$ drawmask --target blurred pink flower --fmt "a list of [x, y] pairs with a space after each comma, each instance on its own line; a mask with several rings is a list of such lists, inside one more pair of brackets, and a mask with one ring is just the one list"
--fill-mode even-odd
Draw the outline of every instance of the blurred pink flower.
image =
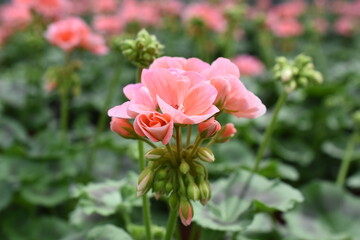
[[0, 22], [2, 23], [2, 27], [6, 29], [10, 32], [14, 32], [17, 30], [21, 29], [31, 22], [32, 18], [32, 16], [30, 10], [26, 6], [18, 4], [12, 3], [11, 3], [3, 5], [0, 9]]
[[261, 75], [264, 71], [264, 66], [262, 62], [257, 58], [254, 56], [243, 54], [244, 55], [239, 55], [234, 58], [233, 61], [238, 68], [239, 68], [241, 75], [248, 76], [254, 76]]
[[123, 28], [123, 24], [119, 16], [117, 15], [99, 15], [101, 16], [96, 16], [93, 20], [93, 26], [96, 31], [100, 33], [109, 35], [113, 35], [117, 34], [121, 32]]
[[315, 20], [314, 18], [313, 25], [314, 29], [318, 32], [322, 34], [326, 32], [328, 28], [328, 23], [326, 19], [324, 18], [316, 18]]
[[161, 14], [164, 15], [176, 15], [176, 16], [181, 14], [182, 9], [184, 5], [181, 1], [177, 0], [159, 0], [155, 3], [157, 3]]
[[274, 7], [273, 7], [272, 11], [275, 11], [278, 16], [285, 18], [296, 18], [303, 14], [306, 10], [307, 6], [305, 2], [306, 1], [297, 0], [293, 0], [278, 5]]
[[35, 0], [34, 9], [38, 12], [44, 16], [48, 18], [54, 18], [56, 19], [65, 15], [69, 12], [70, 3], [66, 0]]
[[71, 51], [75, 48], [79, 46], [87, 41], [90, 33], [89, 29], [85, 22], [80, 18], [76, 17], [72, 17], [67, 19], [61, 20], [57, 22], [50, 24], [45, 34], [46, 39], [53, 44], [67, 52]]
[[16, 4], [22, 5], [27, 7], [31, 7], [34, 6], [36, 0], [14, 0], [12, 1]]
[[358, 27], [356, 19], [351, 17], [340, 17], [335, 23], [335, 29], [338, 34], [345, 36], [351, 36], [355, 32], [357, 25]]
[[121, 21], [125, 24], [127, 24], [132, 22], [136, 22], [140, 24], [142, 26], [156, 26], [160, 24], [160, 12], [158, 8], [154, 7], [153, 3], [144, 1], [143, 2], [139, 2], [135, 0], [124, 0], [119, 12]]
[[92, 0], [92, 7], [94, 12], [97, 13], [111, 13], [116, 11], [118, 7], [118, 3], [117, 0]]
[[91, 9], [91, 4], [89, 4], [89, 0], [68, 0], [68, 6], [67, 11], [69, 15], [74, 15], [78, 16], [87, 14], [87, 13], [91, 12], [92, 8]]
[[89, 34], [83, 43], [83, 47], [89, 51], [97, 55], [103, 55], [108, 53], [108, 48], [106, 45], [105, 40], [101, 35], [90, 33], [92, 34]]
[[345, 17], [360, 17], [360, 1], [349, 2], [343, 1], [335, 1], [332, 5], [331, 7], [334, 13], [336, 13]]
[[273, 19], [269, 22], [269, 26], [272, 31], [276, 36], [285, 38], [298, 36], [302, 34], [304, 30], [304, 29], [302, 25], [297, 19], [293, 18], [282, 18], [278, 19]]
[[188, 23], [192, 20], [195, 19], [200, 19], [204, 23], [206, 27], [216, 32], [223, 32], [226, 30], [227, 24], [226, 20], [221, 11], [218, 7], [209, 4], [209, 3], [204, 2], [200, 2], [198, 3], [194, 3], [187, 6], [184, 11], [182, 16], [185, 22]]
[[147, 112], [138, 115], [135, 119], [134, 124], [134, 129], [136, 133], [140, 136], [144, 136], [148, 137], [151, 141], [157, 142], [162, 141], [162, 144], [166, 145], [171, 139], [173, 132], [173, 126], [174, 126], [172, 118], [169, 114], [163, 114], [156, 112]]
[[224, 58], [219, 58], [212, 63], [210, 69], [205, 70], [203, 73], [207, 78], [212, 85], [217, 89], [217, 96], [215, 102], [216, 106], [218, 106], [221, 111], [224, 111], [234, 115], [237, 117], [250, 118], [256, 118], [262, 115], [266, 112], [266, 108], [258, 97], [251, 92], [247, 90], [243, 83], [239, 80], [240, 74], [238, 67], [233, 63], [229, 60]]

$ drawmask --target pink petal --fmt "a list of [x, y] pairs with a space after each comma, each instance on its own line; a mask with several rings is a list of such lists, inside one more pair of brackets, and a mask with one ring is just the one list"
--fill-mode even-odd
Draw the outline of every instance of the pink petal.
[[217, 95], [217, 91], [216, 88], [207, 82], [201, 82], [191, 88], [183, 104], [184, 108], [184, 113], [187, 115], [200, 115], [203, 111], [208, 109], [211, 105], [213, 105]]
[[139, 90], [142, 86], [141, 82], [136, 84], [129, 84], [123, 88], [123, 91], [126, 97], [130, 100], [132, 100], [136, 95]]
[[113, 117], [129, 119], [133, 118], [129, 116], [127, 112], [128, 108], [130, 104], [130, 102], [129, 101], [114, 107], [108, 110], [108, 116]]
[[214, 61], [211, 65], [210, 69], [205, 70], [203, 73], [209, 78], [216, 76], [227, 75], [233, 75], [237, 77], [238, 78], [240, 77], [240, 73], [238, 67], [233, 63], [229, 60], [225, 58], [218, 58], [218, 59]]

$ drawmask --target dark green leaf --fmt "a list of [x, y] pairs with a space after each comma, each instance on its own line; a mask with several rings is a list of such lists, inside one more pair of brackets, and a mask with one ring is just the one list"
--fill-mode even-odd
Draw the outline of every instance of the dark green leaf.
[[132, 238], [122, 229], [112, 225], [108, 224], [108, 225], [99, 226], [94, 228], [88, 232], [86, 239], [87, 240], [132, 240]]

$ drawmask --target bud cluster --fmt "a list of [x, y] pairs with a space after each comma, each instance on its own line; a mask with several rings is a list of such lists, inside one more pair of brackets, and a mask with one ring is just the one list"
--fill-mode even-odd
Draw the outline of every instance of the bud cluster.
[[315, 69], [311, 57], [301, 54], [291, 61], [283, 57], [279, 57], [276, 59], [276, 63], [273, 69], [275, 79], [283, 83], [285, 90], [289, 93], [295, 90], [300, 87], [304, 88], [310, 85], [316, 84], [320, 84], [324, 81], [321, 73]]
[[[207, 203], [211, 196], [210, 186], [208, 180], [208, 174], [206, 169], [201, 162], [202, 161], [212, 162], [215, 160], [213, 154], [209, 148], [201, 147], [193, 155], [193, 146], [189, 146], [188, 148], [183, 150], [179, 159], [177, 159], [175, 163], [171, 158], [170, 152], [164, 147], [155, 148], [147, 152], [145, 156], [149, 163], [148, 165], [141, 173], [138, 180], [138, 186], [137, 191], [139, 196], [147, 193], [150, 189], [154, 192], [156, 197], [164, 196], [168, 197], [170, 207], [174, 209], [178, 209], [181, 220], [184, 225], [190, 225], [193, 215], [193, 209], [190, 200], [195, 201], [199, 201], [204, 205]], [[173, 155], [177, 154], [175, 148], [171, 149]]]
[[157, 58], [162, 54], [163, 46], [157, 39], [155, 35], [151, 35], [144, 29], [137, 34], [136, 39], [130, 39], [122, 40], [121, 44], [121, 48], [122, 52], [132, 63], [138, 67], [142, 68], [146, 68]]

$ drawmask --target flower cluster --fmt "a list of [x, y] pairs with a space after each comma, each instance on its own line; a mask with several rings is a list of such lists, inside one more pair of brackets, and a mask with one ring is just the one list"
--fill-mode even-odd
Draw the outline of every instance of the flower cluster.
[[[228, 59], [219, 58], [210, 65], [196, 58], [187, 59], [178, 57], [161, 57], [154, 61], [148, 68], [143, 70], [141, 77], [141, 83], [127, 85], [124, 89], [124, 94], [130, 100], [110, 109], [107, 114], [112, 118], [111, 129], [123, 137], [142, 140], [149, 143], [153, 148], [145, 156], [149, 161], [148, 165], [139, 177], [138, 194], [143, 195], [151, 189], [158, 196], [168, 196], [171, 207], [179, 210], [180, 217], [184, 225], [190, 225], [193, 214], [192, 206], [190, 200], [199, 201], [204, 205], [210, 199], [211, 193], [206, 170], [201, 161], [212, 162], [216, 159], [209, 148], [201, 145], [208, 140], [207, 147], [213, 143], [220, 143], [228, 141], [236, 132], [233, 124], [226, 124], [222, 128], [216, 118], [219, 114], [226, 112], [241, 118], [256, 118], [264, 114], [266, 110], [260, 99], [247, 89], [239, 79], [240, 75], [238, 67]], [[197, 138], [191, 144], [191, 126], [197, 124]], [[182, 139], [182, 131], [185, 127], [189, 128], [186, 141]], [[164, 146], [158, 147], [151, 142], [161, 142]], [[128, 119], [134, 119], [133, 125]]]
[[46, 39], [50, 42], [63, 50], [67, 52], [71, 52], [76, 48], [82, 48], [87, 50], [95, 54], [101, 55], [107, 53], [108, 49], [105, 44], [105, 41], [102, 36], [91, 32], [87, 24], [80, 18], [74, 17], [64, 19], [56, 22], [49, 25], [47, 30], [45, 34]]
[[306, 87], [313, 84], [320, 84], [324, 81], [321, 73], [315, 69], [311, 58], [302, 54], [299, 55], [292, 61], [287, 60], [285, 57], [280, 57], [276, 59], [276, 64], [273, 70], [274, 74], [274, 78], [283, 83], [286, 91], [288, 92], [293, 92], [296, 88], [301, 87]]

